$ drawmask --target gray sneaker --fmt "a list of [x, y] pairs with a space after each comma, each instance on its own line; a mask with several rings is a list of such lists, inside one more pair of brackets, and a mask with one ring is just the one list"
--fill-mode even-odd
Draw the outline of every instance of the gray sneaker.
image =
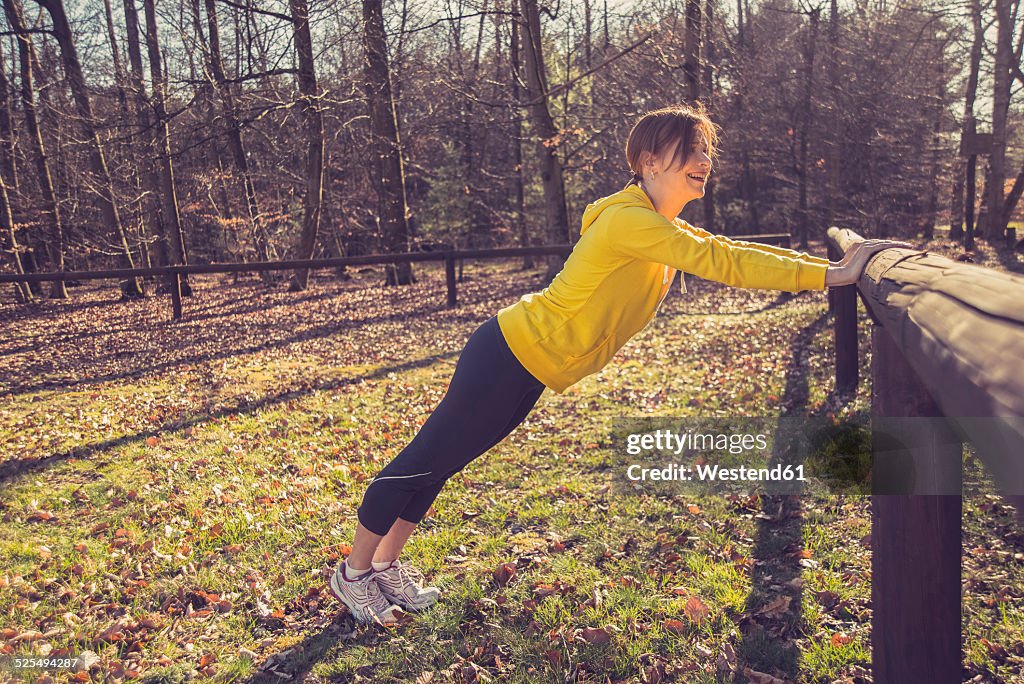
[[425, 579], [422, 573], [414, 567], [402, 565], [400, 561], [396, 560], [385, 570], [374, 571], [373, 577], [385, 599], [408, 610], [417, 610], [429, 607], [438, 601], [441, 593], [437, 587], [423, 587]]
[[347, 606], [356, 621], [365, 624], [374, 623], [382, 625], [396, 625], [404, 614], [399, 606], [393, 604], [383, 596], [380, 589], [374, 580], [374, 572], [370, 570], [355, 579], [347, 579], [342, 575], [345, 565], [343, 561], [330, 576], [329, 587], [335, 597]]

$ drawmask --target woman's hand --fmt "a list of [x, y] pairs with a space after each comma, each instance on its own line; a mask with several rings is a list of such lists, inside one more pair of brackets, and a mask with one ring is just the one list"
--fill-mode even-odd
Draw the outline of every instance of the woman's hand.
[[903, 241], [891, 240], [871, 239], [856, 243], [845, 253], [841, 261], [837, 262], [831, 262], [826, 273], [825, 283], [826, 287], [835, 287], [857, 283], [867, 263], [877, 252], [890, 248], [915, 248], [912, 244]]

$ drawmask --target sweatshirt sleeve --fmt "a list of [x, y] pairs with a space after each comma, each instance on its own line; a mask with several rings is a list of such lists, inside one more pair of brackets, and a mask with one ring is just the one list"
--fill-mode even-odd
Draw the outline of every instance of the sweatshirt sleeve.
[[732, 239], [723, 235], [715, 235], [703, 229], [683, 221], [685, 228], [702, 237], [714, 237], [730, 245], [748, 247], [762, 251], [813, 263], [823, 264], [827, 267], [831, 262], [827, 259], [812, 255], [805, 252], [799, 252], [794, 250], [762, 243]]
[[779, 249], [784, 253], [759, 249], [737, 241], [722, 240], [721, 236], [697, 234], [670, 222], [654, 212], [643, 208], [626, 208], [611, 222], [610, 233], [611, 248], [622, 255], [668, 265], [699, 277], [742, 288], [783, 290], [792, 292], [825, 289], [825, 273], [829, 264], [795, 257], [792, 251]]

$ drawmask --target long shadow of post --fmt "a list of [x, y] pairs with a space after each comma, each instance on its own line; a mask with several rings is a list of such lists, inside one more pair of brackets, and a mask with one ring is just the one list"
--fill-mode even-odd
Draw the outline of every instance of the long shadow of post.
[[[752, 572], [752, 585], [740, 626], [742, 636], [737, 649], [740, 671], [745, 667], [767, 674], [779, 669], [794, 679], [798, 673], [799, 653], [793, 641], [802, 623], [802, 589], [796, 580], [801, 574], [800, 551], [803, 547], [803, 524], [799, 495], [763, 495], [752, 557], [757, 561]], [[806, 411], [809, 394], [806, 352], [810, 344], [829, 319], [826, 311], [796, 335], [789, 348], [790, 357], [782, 399], [785, 412], [777, 422], [769, 468], [778, 463], [798, 465], [794, 455], [785, 451], [785, 445], [798, 443], [801, 435], [792, 434], [794, 429], [800, 429], [799, 421], [793, 419], [802, 414], [811, 417]], [[780, 597], [790, 597], [787, 608]], [[759, 615], [768, 606], [775, 608]]]

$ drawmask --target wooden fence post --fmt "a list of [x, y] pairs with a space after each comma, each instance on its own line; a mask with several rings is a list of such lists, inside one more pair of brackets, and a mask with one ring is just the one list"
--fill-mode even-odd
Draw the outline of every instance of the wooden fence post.
[[[856, 285], [828, 288], [828, 296], [829, 310], [833, 315], [835, 353], [836, 385], [837, 393], [854, 392], [859, 382], [859, 371], [857, 325], [857, 294]], [[843, 252], [832, 238], [826, 240], [829, 261], [841, 261]]]
[[173, 317], [175, 321], [181, 320], [182, 316], [181, 288], [180, 285], [180, 273], [176, 268], [170, 267], [168, 277], [168, 284], [170, 291], [172, 301]]
[[457, 288], [455, 272], [455, 262], [454, 257], [450, 251], [445, 254], [445, 267], [447, 290], [447, 307], [453, 307], [457, 306]]
[[[872, 425], [873, 457], [872, 536], [873, 675], [875, 684], [908, 684], [913, 681], [934, 684], [958, 684], [961, 680], [961, 517], [960, 474], [963, 446], [945, 423], [940, 410], [883, 325], [872, 326]], [[909, 491], [956, 492], [956, 495], [904, 493]], [[895, 490], [902, 493], [876, 493]]]

